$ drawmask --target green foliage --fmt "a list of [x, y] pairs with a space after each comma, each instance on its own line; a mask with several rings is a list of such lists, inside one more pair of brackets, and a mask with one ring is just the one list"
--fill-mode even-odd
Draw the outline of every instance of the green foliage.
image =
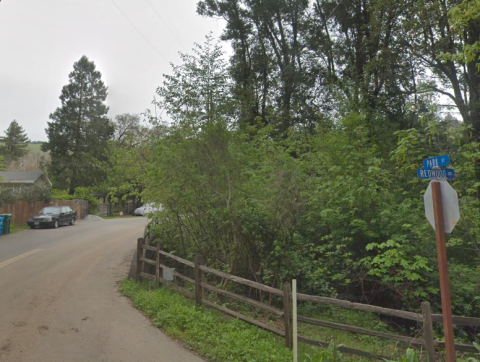
[[130, 114], [126, 113], [119, 115], [115, 116], [115, 119], [113, 123], [114, 129], [114, 133], [113, 140], [117, 147], [130, 149], [138, 146], [142, 146], [141, 144], [145, 139], [144, 135], [147, 131], [146, 127], [142, 126], [140, 122], [140, 116], [136, 114]]
[[140, 115], [130, 114], [116, 115], [113, 125], [115, 129], [114, 138], [109, 144], [109, 167], [107, 171], [105, 180], [101, 183], [97, 185], [97, 188], [108, 195], [109, 201], [120, 206], [128, 200], [138, 200], [143, 189], [144, 170], [147, 166], [147, 160], [150, 154], [151, 143], [149, 138], [158, 138], [161, 134], [161, 127], [148, 127], [141, 123]]
[[479, 362], [480, 360], [480, 344], [473, 342], [473, 346], [478, 350], [478, 354], [476, 354], [476, 357], [468, 357], [466, 360], [466, 362]]
[[14, 204], [18, 201], [33, 201], [31, 202], [39, 201], [50, 202], [52, 199], [51, 189], [49, 186], [45, 186], [31, 185], [32, 186], [22, 187], [21, 190], [16, 190], [10, 187], [4, 187], [0, 188], [0, 205], [7, 204]]
[[73, 200], [77, 199], [82, 200], [87, 200], [89, 204], [89, 213], [94, 214], [98, 213], [99, 203], [97, 199], [91, 195], [90, 190], [84, 187], [78, 187], [75, 191], [73, 195], [70, 195], [67, 190], [63, 190], [53, 189], [52, 194], [52, 198], [56, 200]]
[[[291, 130], [283, 140], [275, 140], [273, 126], [252, 126], [244, 130], [231, 130], [221, 122], [205, 124], [194, 135], [188, 127], [172, 125], [161, 140], [152, 143], [152, 154], [146, 170], [144, 197], [158, 202], [165, 207], [151, 227], [168, 249], [190, 259], [198, 253], [204, 257], [207, 265], [276, 287], [293, 278], [297, 279], [302, 292], [372, 302], [393, 307], [399, 306], [416, 311], [423, 299], [435, 300], [434, 308], [440, 308], [434, 233], [425, 219], [422, 196], [427, 184], [414, 177], [422, 159], [436, 154], [449, 153], [459, 173], [455, 186], [459, 192], [462, 208], [469, 211], [449, 241], [451, 280], [455, 290], [454, 313], [477, 316], [480, 291], [477, 279], [479, 254], [467, 250], [479, 250], [476, 244], [477, 226], [480, 222], [475, 192], [475, 164], [480, 160], [476, 144], [467, 139], [468, 128], [440, 121], [432, 114], [426, 114], [419, 128], [397, 132], [398, 141], [388, 153], [374, 141], [360, 114], [350, 114], [340, 126], [307, 138]], [[462, 285], [461, 280], [470, 281]]]
[[10, 232], [13, 233], [29, 229], [30, 227], [29, 228], [28, 224], [11, 224], [11, 228]]
[[67, 190], [52, 189], [52, 195], [53, 199], [58, 200], [69, 200], [74, 199], [74, 197], [73, 195], [69, 195]]
[[88, 188], [84, 187], [77, 187], [73, 196], [77, 199], [86, 200], [88, 200], [89, 204], [89, 212], [90, 214], [94, 214], [98, 213], [99, 203], [97, 199], [91, 195], [90, 191]]
[[[478, 21], [480, 18], [480, 3], [475, 0], [465, 0], [449, 10], [449, 22], [452, 26], [453, 31], [459, 36], [463, 36], [478, 29]], [[474, 41], [475, 37], [466, 36], [466, 44], [463, 45], [463, 49], [454, 54], [446, 52], [443, 57], [445, 59], [451, 59], [461, 63], [473, 63], [480, 72], [480, 40]]]
[[[405, 345], [391, 340], [329, 328], [300, 323], [298, 334], [304, 337], [324, 342], [334, 341], [336, 346], [343, 345], [347, 347], [371, 353], [375, 355], [389, 356], [393, 359], [404, 354], [406, 347]], [[364, 328], [373, 331], [395, 334], [403, 334], [411, 336], [415, 335], [421, 330], [416, 328], [407, 332], [406, 330], [401, 330], [397, 324], [390, 324], [388, 318], [383, 318], [376, 314], [346, 309], [344, 308], [321, 305], [314, 303], [300, 303], [298, 307], [298, 314], [310, 318]], [[315, 347], [305, 345], [301, 343], [299, 347], [299, 356], [307, 355], [311, 357], [317, 354], [323, 350]], [[348, 361], [354, 361], [360, 359], [357, 356], [345, 353], [343, 360]]]
[[[3, 171], [4, 169], [4, 157], [0, 155], [0, 171]], [[2, 199], [1, 192], [2, 194], [2, 189], [0, 186], [0, 204], [2, 204]], [[4, 181], [3, 180], [3, 178], [1, 175], [0, 177], [0, 182]]]
[[236, 319], [232, 319], [222, 316], [219, 312], [196, 308], [193, 302], [165, 288], [150, 290], [146, 284], [142, 285], [131, 280], [123, 280], [119, 289], [121, 293], [131, 298], [136, 308], [142, 310], [147, 316], [151, 318], [156, 326], [165, 330], [169, 335], [179, 338], [197, 352], [209, 360], [216, 361], [253, 361], [290, 362], [292, 358], [292, 352], [284, 346], [284, 341], [275, 337], [270, 333]]
[[214, 42], [212, 35], [208, 35], [203, 45], [195, 44], [194, 55], [179, 53], [183, 63], [178, 66], [172, 65], [173, 75], [164, 74], [163, 86], [157, 87], [157, 93], [160, 97], [159, 101], [154, 103], [163, 110], [178, 124], [189, 125], [193, 131], [197, 130], [203, 123], [222, 120], [226, 122], [233, 119], [234, 102], [229, 91], [229, 77], [220, 44]]
[[49, 202], [52, 200], [51, 187], [49, 186], [43, 186], [31, 185], [33, 186], [24, 187], [18, 195], [18, 200], [29, 201], [40, 201]]
[[18, 200], [17, 195], [12, 188], [8, 187], [0, 187], [0, 205], [9, 204], [14, 204]]
[[[420, 75], [424, 70], [419, 70], [418, 78], [420, 87], [426, 92], [437, 92], [446, 96], [455, 104], [464, 123], [472, 126], [472, 136], [477, 142], [480, 136], [480, 126], [478, 119], [480, 109], [477, 100], [480, 94], [480, 87], [470, 87], [471, 82], [478, 84], [480, 78], [479, 67], [479, 55], [480, 43], [478, 37], [480, 30], [478, 0], [456, 0], [443, 3], [433, 0], [424, 0], [415, 2], [414, 6], [409, 7], [410, 16], [405, 17], [403, 29], [410, 49], [409, 55], [420, 62], [427, 61], [431, 75], [424, 77]], [[425, 36], [426, 32], [434, 36]], [[463, 92], [454, 91], [462, 88]]]
[[0, 139], [1, 144], [0, 147], [0, 153], [4, 158], [6, 162], [14, 161], [20, 158], [28, 153], [27, 147], [29, 140], [22, 126], [20, 126], [14, 119], [5, 131], [5, 136]]
[[[343, 356], [339, 349], [343, 345], [335, 345], [335, 343], [332, 339], [326, 349], [324, 349], [317, 354], [312, 356], [306, 354], [307, 361], [316, 362], [343, 362]], [[418, 362], [416, 361], [410, 361], [413, 362]]]
[[65, 189], [72, 195], [77, 187], [90, 187], [102, 180], [105, 175], [105, 166], [108, 159], [107, 144], [113, 133], [113, 127], [106, 115], [109, 109], [105, 104], [107, 93], [107, 88], [101, 79], [101, 73], [96, 70], [95, 64], [84, 55], [79, 61], [74, 63], [74, 69], [69, 75], [69, 83], [63, 87], [60, 97], [62, 105], [50, 115], [50, 121], [46, 130], [49, 141], [41, 145], [43, 152], [50, 151], [51, 159], [48, 171], [55, 187]]
[[[199, 1], [198, 12], [205, 16], [220, 16], [228, 21], [222, 38], [230, 40], [233, 48], [229, 70], [223, 62], [221, 52], [210, 38], [191, 55], [182, 55], [182, 64], [173, 68], [157, 91], [160, 98], [156, 103], [174, 122], [166, 124], [148, 114], [152, 122], [144, 139], [138, 143], [138, 118], [127, 116], [115, 119], [117, 130], [132, 129], [127, 138], [119, 137], [109, 144], [110, 168], [105, 185], [113, 201], [137, 197], [162, 204], [163, 208], [150, 227], [167, 249], [190, 260], [199, 253], [209, 266], [276, 287], [296, 277], [301, 292], [335, 297], [416, 311], [423, 300], [430, 300], [436, 313], [441, 308], [434, 232], [424, 217], [423, 194], [427, 184], [415, 176], [423, 158], [448, 153], [457, 176], [452, 186], [458, 191], [462, 218], [447, 242], [454, 313], [480, 318], [480, 248], [478, 242], [480, 235], [480, 156], [478, 107], [473, 100], [478, 99], [478, 75], [474, 61], [460, 64], [437, 56], [443, 52], [463, 53], [463, 45], [472, 43], [479, 30], [471, 0], [453, 1], [444, 6], [433, 0], [410, 3], [391, 0], [367, 2], [281, 1], [261, 3], [242, 1]], [[450, 87], [455, 91], [449, 97], [457, 106], [464, 123], [443, 114], [432, 92], [448, 95]], [[224, 283], [226, 289], [240, 288]], [[455, 20], [449, 27], [448, 16]]]
[[[405, 354], [398, 362], [420, 362], [420, 360], [419, 358], [416, 350], [408, 348]], [[386, 362], [393, 362], [395, 361], [383, 360]]]

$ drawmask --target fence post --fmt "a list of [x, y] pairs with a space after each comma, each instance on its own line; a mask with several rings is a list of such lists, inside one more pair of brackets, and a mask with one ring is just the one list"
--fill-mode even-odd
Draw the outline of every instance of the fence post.
[[160, 273], [160, 243], [157, 243], [156, 247], [156, 272], [155, 279], [157, 289], [159, 287]]
[[297, 312], [298, 314], [297, 305], [297, 281], [296, 279], [292, 279], [292, 316], [293, 348], [293, 362], [297, 362], [298, 360], [298, 327]]
[[289, 282], [284, 283], [283, 290], [284, 322], [285, 328], [285, 344], [287, 348], [292, 348], [292, 336], [291, 313], [291, 286]]
[[436, 362], [436, 355], [434, 345], [433, 327], [432, 323], [430, 302], [421, 302], [421, 306], [423, 318], [423, 327], [424, 333], [425, 347], [428, 357], [428, 362]]
[[142, 264], [141, 260], [143, 252], [142, 251], [143, 238], [138, 238], [137, 241], [137, 280], [141, 282], [141, 278], [140, 274], [142, 271]]
[[199, 268], [202, 262], [202, 258], [201, 257], [197, 255], [194, 259], [195, 273], [195, 298], [197, 306], [200, 306], [202, 303], [203, 292], [203, 288], [201, 284], [203, 280], [203, 273], [201, 269]]

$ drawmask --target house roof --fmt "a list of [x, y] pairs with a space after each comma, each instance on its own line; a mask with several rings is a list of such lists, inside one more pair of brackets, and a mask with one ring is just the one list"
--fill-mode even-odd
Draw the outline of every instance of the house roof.
[[20, 171], [16, 172], [0, 172], [0, 176], [4, 180], [0, 180], [0, 184], [11, 183], [32, 184], [36, 182], [39, 178], [43, 177], [47, 180], [51, 187], [52, 183], [50, 181], [43, 171]]

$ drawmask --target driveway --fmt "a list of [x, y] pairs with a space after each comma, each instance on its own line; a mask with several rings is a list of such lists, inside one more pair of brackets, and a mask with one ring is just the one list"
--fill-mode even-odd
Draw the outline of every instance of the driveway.
[[126, 275], [138, 237], [142, 236], [147, 221], [144, 217], [95, 221], [79, 221], [73, 226], [64, 226], [57, 229], [44, 229], [28, 230], [0, 237], [0, 362], [77, 362], [97, 361], [126, 362], [169, 361], [202, 362], [200, 358], [192, 354], [167, 337], [150, 323], [143, 315], [132, 307], [129, 301], [117, 292], [117, 282]]

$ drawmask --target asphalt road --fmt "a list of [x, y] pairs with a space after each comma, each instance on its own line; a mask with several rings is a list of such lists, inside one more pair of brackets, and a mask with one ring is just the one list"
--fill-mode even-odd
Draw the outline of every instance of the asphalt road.
[[95, 221], [79, 221], [73, 226], [63, 226], [56, 229], [42, 229], [28, 230], [0, 237], [0, 362], [86, 362], [90, 361], [141, 362], [175, 361], [182, 362], [201, 362], [202, 360], [177, 344], [152, 325], [141, 313], [132, 307], [128, 299], [120, 295], [117, 290], [118, 281], [126, 276], [136, 244], [136, 239], [142, 236], [147, 221], [144, 217]]

